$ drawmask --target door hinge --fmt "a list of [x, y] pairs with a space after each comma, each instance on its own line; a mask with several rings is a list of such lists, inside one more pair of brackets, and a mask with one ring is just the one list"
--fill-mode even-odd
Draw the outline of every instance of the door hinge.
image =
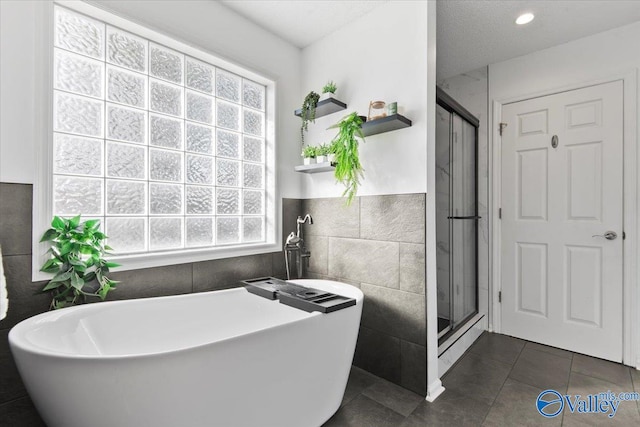
[[502, 210], [500, 207], [498, 210], [498, 218], [501, 219], [502, 217]]
[[626, 238], [626, 234], [624, 230], [622, 233], [622, 237], [624, 241]]
[[501, 303], [502, 301], [502, 293], [503, 292], [499, 291], [498, 296], [498, 302]]
[[499, 124], [499, 133], [502, 137], [504, 128], [506, 128], [508, 124], [503, 122], [502, 122], [500, 123]]

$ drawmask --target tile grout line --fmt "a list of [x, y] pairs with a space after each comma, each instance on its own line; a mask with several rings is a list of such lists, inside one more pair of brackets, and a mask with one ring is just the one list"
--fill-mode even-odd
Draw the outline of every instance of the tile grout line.
[[196, 263], [190, 263], [191, 277], [191, 293], [194, 293], [195, 291], [194, 278], [194, 264]]
[[341, 239], [359, 240], [375, 242], [406, 244], [424, 246], [426, 242], [422, 241], [417, 242], [415, 241], [393, 240], [386, 240], [363, 237], [346, 236], [338, 235], [328, 235], [316, 234], [306, 233], [310, 236], [323, 237], [329, 237]]
[[515, 360], [512, 364], [508, 374], [505, 379], [500, 389], [494, 398], [490, 406], [489, 410], [483, 419], [482, 424], [485, 422], [489, 414], [493, 408], [496, 401], [498, 397], [502, 391], [508, 379], [510, 379], [510, 376], [516, 364], [521, 356], [523, 351], [526, 346], [526, 342], [525, 342], [520, 351], [517, 358]]
[[[408, 294], [416, 295], [420, 295], [421, 296], [425, 294], [404, 290], [399, 287], [397, 288], [393, 288], [388, 286], [367, 282], [369, 281], [364, 281], [360, 282], [363, 283], [367, 285], [376, 287], [381, 288], [397, 291]], [[349, 280], [351, 279], [343, 278]]]
[[361, 227], [362, 219], [362, 198], [360, 197], [358, 197], [358, 238], [361, 239], [362, 239], [362, 225]]
[[2, 254], [4, 259], [12, 257], [16, 257], [31, 256], [32, 254], [33, 253], [21, 254], [8, 254], [4, 253]]
[[25, 389], [25, 394], [22, 396], [16, 397], [6, 401], [0, 402], [0, 407], [17, 401], [26, 398], [30, 398], [30, 397], [26, 391]]
[[[565, 394], [568, 394], [570, 381], [571, 381], [571, 378], [573, 371], [574, 353], [572, 353], [571, 361], [569, 371], [569, 377], [567, 381], [567, 386]], [[563, 411], [560, 425], [562, 426], [564, 423], [565, 412]]]
[[[634, 369], [632, 367], [625, 365], [621, 362], [615, 362], [580, 353], [574, 353], [574, 355], [578, 355], [589, 358], [598, 360], [603, 362], [612, 363], [612, 364], [622, 366], [623, 368], [627, 368], [627, 372], [629, 373], [632, 389], [634, 386], [633, 377], [631, 377], [630, 369]], [[596, 376], [582, 372], [575, 372], [576, 374], [596, 380], [601, 381], [607, 382], [615, 386], [624, 387], [622, 384], [615, 382], [608, 378], [604, 378]], [[572, 358], [572, 365], [573, 363], [573, 356]], [[573, 371], [569, 372], [573, 374]]]
[[[401, 254], [402, 248], [401, 250], [401, 245], [402, 244], [398, 243], [398, 272], [397, 279], [398, 289], [401, 289], [401, 267], [402, 269], [401, 261], [402, 257]], [[426, 309], [425, 311], [425, 320], [426, 318]], [[425, 258], [425, 262], [426, 264], [426, 260]], [[426, 303], [425, 306], [426, 308]]]
[[31, 252], [27, 253], [4, 253], [3, 251], [3, 258], [6, 258], [16, 256], [31, 256], [32, 254]]
[[455, 368], [457, 366], [461, 363], [462, 359], [469, 355], [470, 354], [477, 355], [471, 351], [470, 351], [473, 346], [481, 339], [484, 334], [488, 334], [487, 330], [483, 332], [475, 341], [470, 347], [465, 350], [465, 351], [453, 364], [444, 374], [441, 379], [441, 380], [446, 378]]
[[[369, 325], [365, 325], [361, 323], [361, 325], [360, 326], [375, 332], [389, 336], [389, 337], [397, 339], [400, 347], [400, 352], [402, 351], [401, 348], [401, 342], [404, 341], [410, 344], [426, 348], [427, 347], [423, 345], [412, 341], [405, 338], [389, 334], [389, 333], [370, 326]], [[363, 369], [365, 368], [360, 368]], [[387, 378], [382, 378], [385, 379]]]

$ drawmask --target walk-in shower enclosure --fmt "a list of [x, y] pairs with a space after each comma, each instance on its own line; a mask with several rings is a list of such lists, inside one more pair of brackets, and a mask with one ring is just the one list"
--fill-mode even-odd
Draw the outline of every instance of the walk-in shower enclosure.
[[453, 332], [478, 311], [478, 269], [478, 251], [477, 160], [478, 119], [438, 87], [437, 94], [436, 166], [436, 222], [437, 256], [438, 320], [438, 335], [441, 340]]

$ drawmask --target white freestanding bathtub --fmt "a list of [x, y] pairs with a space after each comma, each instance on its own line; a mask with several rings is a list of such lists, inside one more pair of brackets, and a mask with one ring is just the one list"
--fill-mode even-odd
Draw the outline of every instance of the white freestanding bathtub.
[[9, 333], [10, 346], [27, 389], [39, 412], [49, 427], [233, 427], [287, 427], [320, 426], [339, 408], [352, 363], [362, 309], [363, 295], [359, 289], [342, 283], [319, 280], [300, 280], [293, 283], [355, 298], [357, 305], [328, 314], [308, 313], [249, 293], [244, 288], [185, 295], [92, 304], [37, 315], [16, 325]]

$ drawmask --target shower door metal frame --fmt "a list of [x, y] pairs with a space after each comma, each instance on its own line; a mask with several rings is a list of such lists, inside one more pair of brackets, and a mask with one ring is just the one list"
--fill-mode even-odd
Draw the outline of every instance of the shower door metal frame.
[[[449, 315], [450, 319], [449, 326], [445, 329], [445, 333], [437, 337], [440, 343], [444, 341], [469, 320], [479, 312], [479, 289], [478, 242], [478, 221], [480, 217], [478, 213], [478, 138], [479, 134], [478, 130], [480, 122], [476, 117], [443, 90], [439, 87], [436, 87], [436, 103], [450, 113], [458, 115], [463, 120], [474, 126], [474, 157], [475, 209], [474, 216], [466, 219], [470, 219], [476, 221], [475, 236], [475, 286], [476, 290], [475, 297], [475, 310], [455, 325], [453, 321], [453, 299], [452, 286], [453, 276], [450, 275]], [[450, 120], [450, 139], [452, 134], [451, 129], [454, 122]], [[464, 218], [455, 218], [451, 216], [451, 220]], [[450, 150], [452, 145], [450, 140]], [[453, 250], [450, 256], [453, 256]], [[452, 265], [450, 261], [450, 270]]]

